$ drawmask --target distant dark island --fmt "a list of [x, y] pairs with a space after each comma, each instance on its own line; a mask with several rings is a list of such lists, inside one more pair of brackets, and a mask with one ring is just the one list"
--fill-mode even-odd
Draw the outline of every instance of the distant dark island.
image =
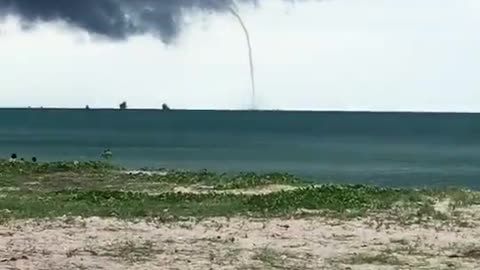
[[171, 110], [169, 106], [165, 103], [162, 105], [162, 110], [165, 111], [170, 111]]
[[127, 103], [126, 102], [122, 102], [119, 106], [119, 109], [122, 110], [126, 110], [127, 108]]

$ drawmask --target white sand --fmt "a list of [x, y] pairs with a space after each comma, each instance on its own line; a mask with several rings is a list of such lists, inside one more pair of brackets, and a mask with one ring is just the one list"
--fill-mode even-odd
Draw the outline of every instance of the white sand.
[[[480, 252], [475, 253], [476, 247], [480, 248], [480, 209], [467, 210], [470, 228], [431, 222], [428, 226], [422, 225], [403, 226], [381, 222], [374, 217], [348, 221], [320, 218], [308, 218], [296, 220], [271, 219], [267, 220], [236, 218], [229, 220], [224, 218], [210, 219], [199, 222], [190, 221], [164, 224], [156, 221], [140, 220], [136, 222], [101, 218], [14, 221], [0, 226], [0, 269], [42, 270], [71, 269], [275, 269], [480, 269]], [[468, 255], [451, 259], [451, 255]]]

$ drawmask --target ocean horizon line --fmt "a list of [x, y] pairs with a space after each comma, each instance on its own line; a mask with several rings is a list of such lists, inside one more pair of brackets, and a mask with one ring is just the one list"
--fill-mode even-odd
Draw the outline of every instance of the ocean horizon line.
[[[356, 109], [348, 110], [320, 109], [218, 109], [196, 108], [188, 109], [190, 108], [169, 108], [167, 111], [197, 112], [275, 112], [298, 113], [357, 113], [380, 114], [390, 113], [409, 114], [480, 114], [480, 111], [454, 111], [432, 110], [354, 110]], [[88, 110], [93, 111], [165, 111], [167, 110], [161, 108], [152, 108], [132, 107], [125, 109], [121, 109], [113, 107], [91, 107], [87, 108], [83, 107], [0, 107], [0, 110], [38, 110], [61, 111], [84, 111]]]

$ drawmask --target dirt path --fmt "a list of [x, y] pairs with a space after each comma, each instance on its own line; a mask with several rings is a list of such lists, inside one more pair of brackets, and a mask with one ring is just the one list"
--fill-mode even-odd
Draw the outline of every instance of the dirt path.
[[441, 226], [437, 224], [402, 226], [391, 224], [379, 224], [372, 218], [345, 221], [319, 218], [292, 220], [273, 219], [267, 220], [236, 218], [228, 220], [223, 218], [206, 220], [199, 222], [188, 221], [166, 224], [152, 220], [126, 221], [96, 218], [82, 219], [65, 218], [54, 220], [44, 220], [14, 221], [0, 226], [0, 269], [42, 270], [71, 269], [259, 269], [480, 269], [480, 227], [475, 222], [468, 227]]

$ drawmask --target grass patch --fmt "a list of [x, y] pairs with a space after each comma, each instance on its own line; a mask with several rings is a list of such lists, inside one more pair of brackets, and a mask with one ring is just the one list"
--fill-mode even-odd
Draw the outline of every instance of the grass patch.
[[260, 175], [253, 173], [243, 173], [234, 176], [224, 183], [218, 183], [213, 187], [217, 190], [245, 189], [261, 186], [276, 185], [299, 185], [303, 183], [296, 177], [292, 175], [288, 174], [275, 173], [269, 174]]
[[[321, 214], [349, 218], [376, 212], [387, 212], [408, 220], [421, 220], [425, 217], [443, 220], [449, 217], [435, 210], [434, 206], [436, 202], [447, 199], [457, 207], [480, 203], [479, 193], [458, 189], [415, 189], [389, 188], [360, 185], [331, 185], [311, 186], [292, 175], [284, 174], [257, 174], [251, 173], [229, 174], [219, 174], [206, 171], [193, 172], [177, 171], [166, 171], [162, 173], [128, 174], [106, 162], [59, 162], [39, 164], [33, 163], [13, 163], [0, 161], [0, 187], [4, 187], [0, 197], [0, 219], [57, 217], [62, 215], [87, 217], [92, 216], [127, 218], [144, 217], [154, 217], [160, 220], [169, 220], [189, 216], [201, 218], [205, 217], [241, 215], [263, 217], [299, 215], [299, 212], [317, 215]], [[274, 184], [297, 185], [298, 189], [255, 195], [215, 192], [198, 194], [186, 193], [172, 193], [173, 188], [177, 186], [208, 186], [214, 190], [244, 189]], [[400, 216], [401, 212], [409, 215]]]
[[297, 256], [296, 254], [288, 252], [281, 252], [271, 248], [265, 246], [265, 248], [257, 250], [251, 258], [256, 261], [260, 261], [263, 265], [262, 269], [291, 269], [295, 270], [312, 269], [311, 267], [308, 267], [307, 262], [303, 259]]
[[289, 185], [298, 185], [303, 183], [296, 177], [289, 174], [277, 173], [265, 174], [247, 173], [231, 174], [210, 172], [205, 170], [199, 171], [164, 171], [164, 174], [153, 174], [149, 175], [139, 174], [127, 177], [142, 181], [169, 183], [186, 186], [198, 185], [209, 186], [216, 190], [243, 189], [276, 184]]
[[255, 254], [252, 258], [254, 260], [261, 261], [266, 267], [278, 269], [287, 269], [285, 265], [284, 267], [284, 262], [285, 258], [283, 254], [272, 249], [268, 248], [264, 248]]
[[272, 185], [306, 185], [293, 175], [278, 173], [265, 174], [247, 173], [230, 174], [209, 172], [205, 170], [197, 171], [178, 171], [172, 170], [154, 171], [143, 173], [127, 173], [121, 169], [105, 162], [58, 162], [50, 163], [12, 162], [0, 161], [0, 187], [17, 188], [24, 190], [34, 190], [40, 192], [56, 191], [67, 189], [102, 190], [121, 190], [136, 191], [149, 190], [153, 193], [163, 192], [171, 190], [176, 186], [193, 187], [210, 190], [221, 190], [244, 189]]
[[361, 254], [355, 255], [346, 259], [343, 263], [353, 265], [386, 265], [390, 266], [397, 265], [404, 265], [405, 263], [394, 256], [388, 254], [382, 253], [380, 254], [375, 255], [369, 254]]
[[163, 252], [155, 249], [153, 242], [148, 240], [143, 242], [139, 243], [133, 241], [129, 241], [119, 242], [111, 245], [105, 248], [105, 252], [104, 252], [99, 255], [103, 256], [107, 256], [115, 258], [119, 258], [123, 260], [131, 263], [140, 262], [144, 262], [150, 260], [154, 258], [156, 254]]
[[0, 160], [0, 172], [8, 174], [41, 174], [63, 172], [98, 172], [114, 170], [120, 169], [110, 163], [101, 161], [64, 161], [58, 162], [40, 163], [36, 163], [25, 161], [11, 162], [3, 160]]
[[150, 241], [146, 241], [136, 242], [129, 240], [125, 241], [120, 241], [109, 245], [105, 247], [97, 247], [95, 248], [91, 247], [79, 249], [72, 249], [67, 251], [65, 255], [68, 258], [85, 255], [88, 255], [102, 257], [110, 257], [120, 259], [126, 261], [130, 263], [143, 262], [154, 259], [155, 255], [163, 252], [163, 250], [159, 250], [155, 248], [154, 242]]
[[478, 247], [470, 247], [472, 248], [468, 248], [460, 252], [449, 256], [451, 258], [465, 258], [477, 260], [480, 260], [480, 248]]
[[[243, 215], [265, 217], [294, 215], [299, 209], [320, 210], [331, 213], [363, 213], [388, 210], [401, 201], [409, 207], [416, 207], [418, 202], [422, 206], [425, 201], [422, 191], [415, 191], [411, 189], [394, 189], [357, 185], [350, 186], [334, 185], [300, 188], [295, 190], [259, 195], [252, 195], [221, 193], [194, 194], [188, 193], [173, 193], [169, 192], [156, 195], [138, 192], [66, 190], [62, 191], [41, 193], [34, 192], [10, 193], [0, 199], [0, 209], [4, 209], [0, 215], [4, 218], [10, 217], [17, 218], [57, 217], [65, 215], [82, 216], [86, 217], [91, 216], [130, 218], [139, 217], [183, 217], [187, 216], [200, 217], [228, 216]], [[430, 215], [432, 211], [425, 211], [419, 208], [416, 215]]]

